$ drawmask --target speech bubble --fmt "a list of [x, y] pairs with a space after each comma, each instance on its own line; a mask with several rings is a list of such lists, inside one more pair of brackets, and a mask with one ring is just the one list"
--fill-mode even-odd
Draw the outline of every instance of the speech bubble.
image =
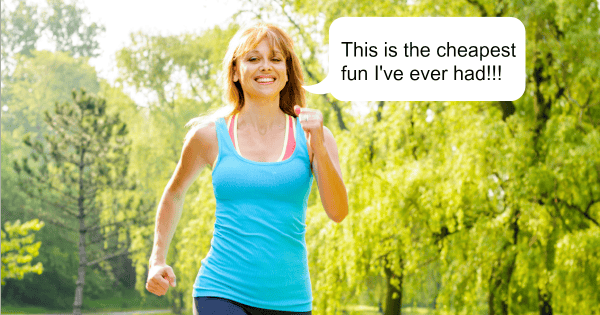
[[525, 90], [526, 80], [525, 53], [525, 27], [517, 18], [500, 17], [344, 17], [335, 20], [329, 28], [329, 72], [327, 77], [319, 84], [303, 87], [309, 92], [316, 94], [330, 93], [336, 98], [343, 101], [512, 101], [521, 97]]

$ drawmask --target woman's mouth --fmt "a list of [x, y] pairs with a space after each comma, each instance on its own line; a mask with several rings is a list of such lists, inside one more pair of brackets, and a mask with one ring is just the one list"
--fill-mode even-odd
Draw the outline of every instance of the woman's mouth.
[[275, 79], [276, 78], [270, 77], [260, 77], [256, 79], [256, 82], [260, 84], [270, 84], [274, 83]]

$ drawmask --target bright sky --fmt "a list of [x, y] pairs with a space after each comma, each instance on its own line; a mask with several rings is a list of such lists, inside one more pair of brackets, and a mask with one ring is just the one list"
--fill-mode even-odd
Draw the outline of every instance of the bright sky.
[[239, 0], [222, 0], [218, 1], [200, 0], [173, 0], [169, 1], [147, 0], [80, 0], [81, 4], [85, 5], [90, 13], [90, 18], [106, 26], [106, 31], [99, 40], [102, 51], [102, 56], [90, 62], [96, 67], [100, 76], [111, 81], [116, 77], [114, 54], [129, 43], [129, 34], [141, 31], [146, 33], [167, 35], [191, 32], [198, 32], [216, 25], [226, 25], [231, 17], [241, 5]]
[[[89, 19], [105, 26], [106, 30], [99, 39], [101, 54], [98, 58], [91, 59], [89, 63], [96, 68], [99, 76], [113, 82], [118, 75], [116, 65], [115, 56], [116, 52], [130, 43], [130, 34], [137, 32], [165, 35], [179, 34], [193, 32], [198, 32], [216, 25], [224, 26], [228, 24], [232, 15], [242, 7], [242, 0], [221, 0], [217, 1], [203, 0], [172, 0], [168, 1], [150, 0], [78, 0], [79, 5], [86, 7], [89, 13]], [[140, 106], [148, 102], [145, 96], [130, 90], [128, 92]], [[46, 0], [28, 0], [28, 3], [37, 4], [41, 9], [46, 7]], [[50, 45], [41, 41], [38, 49], [51, 49]], [[69, 2], [73, 0], [65, 0]]]
[[106, 31], [99, 40], [102, 51], [102, 56], [90, 62], [98, 69], [100, 76], [111, 80], [117, 75], [113, 71], [116, 67], [114, 56], [117, 51], [129, 43], [129, 34], [140, 31], [147, 33], [167, 35], [201, 31], [215, 25], [226, 25], [229, 19], [241, 5], [239, 0], [222, 0], [218, 1], [200, 0], [173, 0], [169, 1], [147, 0], [79, 0], [88, 8], [92, 21], [98, 21], [106, 27]]

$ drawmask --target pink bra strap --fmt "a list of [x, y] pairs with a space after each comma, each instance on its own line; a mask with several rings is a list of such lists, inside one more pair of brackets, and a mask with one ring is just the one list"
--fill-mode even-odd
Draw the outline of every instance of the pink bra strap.
[[294, 121], [292, 117], [293, 116], [288, 116], [289, 120], [289, 121], [288, 141], [286, 145], [286, 150], [283, 159], [284, 160], [288, 159], [293, 153], [295, 149], [296, 143], [294, 135]]

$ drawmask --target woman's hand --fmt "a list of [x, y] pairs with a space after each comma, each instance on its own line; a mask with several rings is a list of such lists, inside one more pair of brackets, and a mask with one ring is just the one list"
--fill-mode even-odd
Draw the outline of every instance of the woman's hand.
[[309, 144], [315, 154], [322, 153], [326, 151], [324, 136], [323, 125], [323, 117], [322, 113], [318, 110], [314, 109], [302, 108], [297, 105], [293, 107], [296, 114], [300, 120], [301, 125], [304, 131], [308, 133]]
[[165, 295], [170, 285], [175, 288], [176, 284], [176, 278], [173, 271], [171, 267], [167, 265], [158, 265], [150, 267], [148, 278], [146, 284], [146, 289], [150, 292], [158, 296]]

